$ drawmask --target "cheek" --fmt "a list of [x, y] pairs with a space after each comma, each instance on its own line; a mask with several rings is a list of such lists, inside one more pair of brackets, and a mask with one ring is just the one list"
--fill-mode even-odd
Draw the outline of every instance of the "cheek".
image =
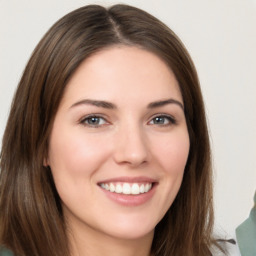
[[158, 157], [159, 161], [166, 172], [167, 174], [176, 175], [182, 174], [183, 175], [184, 170], [187, 160], [189, 152], [190, 146], [189, 137], [187, 132], [183, 132], [181, 133], [177, 133], [172, 136], [168, 138], [166, 138], [165, 142], [161, 144], [161, 147], [155, 152], [158, 152]]
[[190, 145], [188, 133], [184, 130], [185, 131], [178, 131], [170, 135], [163, 137], [160, 142], [158, 136], [158, 144], [154, 144], [159, 146], [159, 148], [155, 147], [155, 159], [157, 159], [157, 163], [162, 171], [160, 179], [159, 188], [161, 195], [155, 204], [155, 208], [162, 209], [158, 222], [163, 217], [171, 206], [176, 197], [181, 185], [183, 178], [184, 171], [186, 164], [189, 152]]
[[182, 182], [184, 171], [187, 161], [190, 147], [190, 143], [188, 133], [185, 131], [181, 132], [177, 132], [172, 136], [165, 140], [167, 142], [162, 143], [162, 147], [158, 150], [158, 158], [162, 168], [164, 171], [163, 176], [164, 174], [164, 179], [163, 185], [165, 193], [167, 193], [166, 198], [167, 202], [166, 203], [168, 209], [178, 192]]
[[95, 136], [85, 136], [82, 131], [78, 131], [72, 132], [67, 131], [65, 132], [55, 132], [53, 131], [49, 149], [49, 164], [52, 170], [54, 176], [58, 174], [60, 175], [72, 175], [72, 178], [76, 178], [76, 175], [80, 175], [89, 174], [96, 170], [97, 168], [106, 157], [108, 153], [108, 145], [101, 142], [103, 141]]
[[94, 184], [94, 174], [106, 159], [108, 154], [108, 144], [104, 144], [100, 139], [93, 136], [86, 136], [81, 130], [77, 131], [56, 132], [53, 130], [49, 148], [49, 162], [56, 188], [64, 204], [72, 206], [73, 202], [77, 203], [84, 200], [84, 194], [90, 194], [90, 197], [93, 197], [93, 191], [90, 190], [92, 182]]

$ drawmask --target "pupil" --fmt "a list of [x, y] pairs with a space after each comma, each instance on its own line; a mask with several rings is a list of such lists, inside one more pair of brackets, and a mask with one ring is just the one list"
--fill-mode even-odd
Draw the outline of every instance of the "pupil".
[[95, 117], [91, 117], [89, 120], [89, 124], [98, 124], [99, 122], [99, 118]]
[[157, 123], [160, 124], [158, 123], [163, 124], [164, 122], [164, 118], [162, 117], [156, 117], [155, 119], [155, 123]]

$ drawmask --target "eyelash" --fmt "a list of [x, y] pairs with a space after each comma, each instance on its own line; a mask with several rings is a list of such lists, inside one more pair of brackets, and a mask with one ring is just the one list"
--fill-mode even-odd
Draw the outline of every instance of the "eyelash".
[[[103, 126], [108, 123], [105, 118], [99, 115], [93, 114], [91, 115], [89, 115], [80, 120], [79, 123], [83, 124], [82, 125], [94, 128], [98, 128], [102, 126]], [[104, 124], [91, 124], [88, 122], [94, 118], [95, 119], [97, 119], [104, 120]]]
[[157, 119], [157, 118], [161, 119], [165, 118], [163, 119], [167, 119], [168, 123], [160, 124], [156, 124], [154, 123], [150, 125], [155, 125], [163, 127], [174, 125], [177, 123], [174, 117], [166, 114], [159, 114], [155, 116], [150, 120], [150, 122], [149, 123]]
[[[93, 114], [85, 117], [80, 120], [79, 123], [85, 126], [91, 127], [94, 128], [99, 128], [109, 123], [105, 118], [100, 115], [94, 114]], [[174, 125], [177, 123], [174, 117], [169, 115], [163, 114], [159, 114], [150, 119], [149, 123], [147, 124], [159, 126], [161, 127], [165, 127], [169, 126]], [[161, 124], [154, 123], [150, 123], [153, 122], [158, 118], [161, 119], [165, 119], [164, 122], [167, 120], [167, 123], [159, 123]], [[88, 123], [94, 119], [98, 119], [98, 123], [96, 124]], [[99, 123], [103, 120], [104, 123]]]

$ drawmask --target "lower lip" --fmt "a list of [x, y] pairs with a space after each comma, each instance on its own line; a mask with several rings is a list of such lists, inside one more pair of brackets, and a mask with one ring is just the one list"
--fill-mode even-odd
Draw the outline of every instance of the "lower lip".
[[154, 184], [150, 190], [148, 192], [136, 195], [129, 195], [118, 193], [111, 192], [100, 187], [100, 188], [105, 194], [108, 198], [117, 203], [126, 206], [137, 206], [142, 205], [150, 200], [153, 196], [156, 190], [156, 188], [157, 184]]

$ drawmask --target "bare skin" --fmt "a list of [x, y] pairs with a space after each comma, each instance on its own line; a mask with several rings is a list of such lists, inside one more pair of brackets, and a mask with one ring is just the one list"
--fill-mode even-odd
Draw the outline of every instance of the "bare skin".
[[180, 188], [189, 151], [190, 144], [184, 111], [183, 102], [178, 83], [173, 73], [162, 60], [152, 53], [135, 47], [120, 46], [103, 50], [90, 57], [83, 62], [70, 80], [56, 115], [49, 143], [49, 152], [45, 164], [51, 167], [56, 188], [62, 201], [63, 212], [67, 225], [72, 256], [150, 256], [155, 227], [163, 217], [173, 202]]

